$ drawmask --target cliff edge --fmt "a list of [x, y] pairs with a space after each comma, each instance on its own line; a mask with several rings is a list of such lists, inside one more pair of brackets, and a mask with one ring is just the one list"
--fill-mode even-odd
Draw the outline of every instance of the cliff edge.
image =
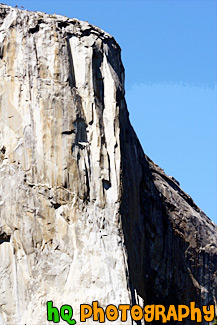
[[[217, 292], [217, 227], [194, 203], [173, 178], [168, 176], [145, 155], [129, 121], [124, 95], [124, 69], [121, 61], [120, 48], [112, 36], [88, 23], [66, 17], [16, 9], [0, 4], [0, 202], [0, 325], [47, 324], [46, 302], [52, 300], [57, 307], [69, 303], [74, 309], [73, 317], [79, 321], [80, 304], [90, 304], [97, 300], [103, 308], [110, 304], [138, 304], [142, 306], [149, 304], [178, 305], [195, 301], [198, 306], [216, 304]], [[96, 324], [89, 318], [87, 324]], [[126, 324], [133, 324], [129, 317]], [[192, 324], [187, 319], [184, 324]], [[122, 324], [119, 318], [115, 323]], [[144, 324], [143, 320], [134, 323]]]

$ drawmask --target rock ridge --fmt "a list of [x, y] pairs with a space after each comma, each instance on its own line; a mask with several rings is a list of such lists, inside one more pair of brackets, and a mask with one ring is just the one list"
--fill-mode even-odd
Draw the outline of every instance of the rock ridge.
[[[57, 15], [26, 11], [0, 4], [0, 230], [0, 325], [30, 324], [46, 324], [46, 302], [52, 299], [57, 307], [67, 303], [73, 306], [74, 318], [79, 321], [80, 304], [91, 304], [96, 299], [104, 309], [108, 304], [162, 304], [166, 306], [184, 304], [195, 301], [198, 306], [216, 304], [217, 290], [217, 227], [196, 205], [188, 194], [184, 193], [175, 179], [169, 176], [145, 155], [130, 122], [124, 95], [124, 69], [121, 59], [121, 49], [112, 36], [89, 23]], [[144, 324], [144, 321], [132, 322], [129, 316], [126, 324]], [[90, 318], [86, 324], [95, 324]], [[184, 325], [193, 323], [187, 319]], [[122, 324], [119, 318], [115, 323]]]

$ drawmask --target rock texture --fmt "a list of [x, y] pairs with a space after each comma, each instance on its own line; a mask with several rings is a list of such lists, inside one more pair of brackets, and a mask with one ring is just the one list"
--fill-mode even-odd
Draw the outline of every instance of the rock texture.
[[[194, 203], [173, 178], [168, 176], [144, 154], [129, 121], [124, 95], [124, 69], [121, 62], [119, 46], [111, 36], [88, 23], [65, 17], [37, 12], [28, 12], [0, 4], [0, 205], [0, 325], [46, 324], [46, 301], [53, 300], [56, 307], [66, 304], [73, 305], [74, 317], [79, 323], [80, 305], [98, 300], [101, 306], [125, 304], [186, 304], [194, 300], [199, 305], [216, 303], [217, 291], [217, 227]], [[125, 324], [132, 324], [130, 316]], [[87, 324], [96, 324], [89, 319]]]

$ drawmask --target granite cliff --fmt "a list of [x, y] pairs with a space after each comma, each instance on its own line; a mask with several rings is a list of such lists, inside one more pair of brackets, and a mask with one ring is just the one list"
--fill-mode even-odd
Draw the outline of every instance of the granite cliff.
[[[216, 304], [217, 292], [217, 227], [194, 203], [173, 178], [168, 175], [145, 155], [129, 121], [124, 95], [124, 69], [121, 61], [120, 48], [113, 37], [89, 23], [61, 16], [21, 10], [0, 4], [0, 11], [0, 314], [0, 325], [47, 324], [46, 301], [53, 300], [56, 307], [67, 303], [73, 306], [74, 318], [79, 320], [80, 304], [90, 304], [96, 299], [104, 309], [109, 304], [165, 304], [187, 304], [194, 300], [198, 306]], [[86, 324], [97, 324], [89, 319]], [[126, 324], [133, 323], [129, 317]], [[186, 319], [185, 324], [192, 323]], [[119, 319], [116, 324], [122, 323]]]

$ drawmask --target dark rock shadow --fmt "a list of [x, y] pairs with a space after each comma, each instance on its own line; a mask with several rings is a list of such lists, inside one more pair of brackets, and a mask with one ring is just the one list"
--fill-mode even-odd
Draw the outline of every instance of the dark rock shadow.
[[[121, 213], [125, 244], [128, 257], [129, 279], [129, 285], [132, 297], [132, 304], [135, 304], [136, 299], [135, 294], [138, 294], [144, 301], [144, 305], [157, 304], [164, 305], [167, 311], [170, 305], [189, 305], [190, 301], [195, 301], [197, 306], [207, 305], [204, 300], [200, 290], [195, 283], [190, 274], [190, 272], [199, 283], [205, 282], [208, 277], [210, 282], [206, 287], [210, 290], [209, 297], [205, 299], [210, 304], [214, 304], [213, 295], [216, 296], [216, 289], [214, 273], [216, 273], [217, 267], [217, 257], [196, 249], [192, 251], [189, 250], [189, 243], [186, 242], [184, 236], [180, 236], [172, 223], [168, 213], [173, 208], [161, 198], [161, 194], [155, 185], [153, 175], [151, 171], [149, 158], [145, 155], [134, 131], [130, 124], [127, 110], [124, 103], [120, 111], [121, 149], [122, 160], [121, 165], [122, 189], [122, 194]], [[195, 324], [188, 318], [181, 323], [186, 324]], [[161, 321], [156, 321], [151, 324], [161, 324]], [[178, 322], [169, 321], [168, 324], [175, 324]], [[201, 324], [206, 324], [205, 320]]]

